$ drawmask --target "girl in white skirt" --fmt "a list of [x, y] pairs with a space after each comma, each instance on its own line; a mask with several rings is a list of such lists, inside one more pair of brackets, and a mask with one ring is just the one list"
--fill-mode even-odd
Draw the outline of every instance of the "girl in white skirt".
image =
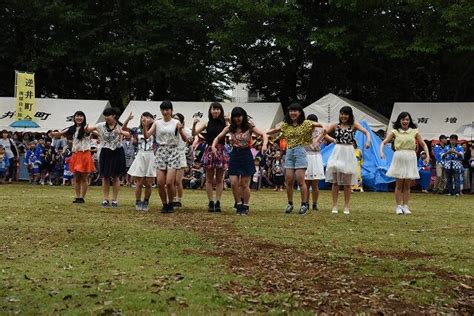
[[[136, 188], [135, 189], [135, 195], [136, 199], [135, 208], [138, 211], [149, 211], [149, 201], [152, 191], [152, 187], [153, 181], [156, 175], [154, 148], [154, 139], [153, 135], [146, 140], [144, 136], [145, 125], [148, 130], [153, 123], [154, 119], [153, 115], [149, 112], [145, 112], [141, 115], [140, 122], [140, 126], [131, 129], [131, 134], [133, 139], [133, 143], [137, 148], [137, 153], [133, 162], [128, 171], [128, 174], [135, 179]], [[134, 118], [131, 112], [124, 124], [122, 128], [126, 129], [129, 121]], [[144, 200], [141, 200], [143, 185], [145, 187]]]
[[[307, 162], [308, 163], [305, 175], [306, 186], [308, 191], [307, 195], [309, 199], [309, 197], [311, 192], [313, 202], [312, 205], [312, 210], [316, 211], [318, 208], [317, 204], [319, 196], [319, 188], [318, 184], [319, 180], [325, 179], [324, 169], [322, 156], [320, 150], [320, 143], [318, 140], [319, 135], [323, 132], [323, 128], [314, 128], [312, 135], [312, 144], [305, 146]], [[318, 118], [315, 114], [311, 114], [306, 118], [311, 121], [318, 122]], [[336, 142], [333, 138], [327, 135], [326, 134], [325, 139], [331, 142]]]
[[428, 163], [430, 160], [429, 152], [426, 144], [419, 133], [416, 125], [408, 112], [401, 112], [393, 125], [394, 130], [388, 134], [385, 140], [381, 143], [379, 151], [381, 159], [384, 159], [383, 149], [386, 144], [394, 140], [395, 151], [391, 165], [386, 175], [390, 177], [396, 178], [395, 198], [396, 202], [396, 214], [400, 215], [404, 214], [409, 215], [411, 212], [408, 206], [410, 192], [411, 180], [419, 178], [417, 164], [416, 145], [417, 141], [427, 155], [424, 162]]
[[[336, 142], [335, 148], [329, 158], [326, 171], [326, 182], [332, 183], [332, 195], [333, 203], [332, 214], [338, 214], [338, 202], [339, 186], [344, 186], [344, 214], [350, 214], [349, 205], [352, 185], [356, 184], [358, 180], [357, 167], [358, 169], [357, 161], [353, 144], [355, 141], [355, 132], [360, 131], [366, 135], [366, 142], [365, 147], [369, 149], [371, 140], [370, 133], [359, 124], [355, 122], [352, 107], [345, 106], [340, 109], [339, 119], [339, 123], [330, 124], [327, 128], [327, 133], [334, 133]], [[318, 138], [322, 138], [321, 134]]]

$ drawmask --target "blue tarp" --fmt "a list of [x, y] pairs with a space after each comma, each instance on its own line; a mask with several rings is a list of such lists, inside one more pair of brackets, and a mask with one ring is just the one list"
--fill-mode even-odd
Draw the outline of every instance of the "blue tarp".
[[[388, 191], [388, 183], [394, 182], [396, 180], [385, 175], [391, 163], [394, 153], [390, 145], [386, 145], [384, 149], [385, 158], [383, 161], [379, 156], [379, 148], [382, 141], [369, 127], [366, 121], [360, 121], [361, 126], [368, 130], [371, 136], [371, 141], [370, 148], [366, 149], [365, 146], [366, 138], [365, 134], [357, 131], [355, 136], [358, 146], [362, 150], [363, 162], [361, 173], [364, 187], [368, 188], [375, 191]], [[328, 159], [336, 145], [332, 144], [325, 147], [321, 150], [324, 166], [326, 167]]]

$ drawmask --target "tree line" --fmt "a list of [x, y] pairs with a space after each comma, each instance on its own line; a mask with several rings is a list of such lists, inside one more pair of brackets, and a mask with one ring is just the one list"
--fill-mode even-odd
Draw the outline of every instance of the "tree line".
[[244, 82], [261, 93], [267, 101], [279, 101], [286, 105], [296, 99], [308, 105], [329, 92], [360, 101], [389, 116], [394, 101], [474, 101], [474, 2], [469, 0], [447, 1], [426, 1], [288, 0], [284, 1], [214, 0], [173, 1], [169, 0], [88, 1], [70, 0], [0, 0], [0, 96], [13, 96], [14, 69], [36, 72], [36, 93], [48, 97], [96, 99], [107, 99], [121, 108], [132, 99], [206, 101], [223, 99], [231, 82]]

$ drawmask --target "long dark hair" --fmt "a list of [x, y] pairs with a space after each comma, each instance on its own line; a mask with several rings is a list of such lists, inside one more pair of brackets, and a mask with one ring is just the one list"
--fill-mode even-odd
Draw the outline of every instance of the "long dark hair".
[[[245, 132], [250, 129], [252, 125], [249, 123], [248, 119], [248, 115], [246, 111], [243, 108], [239, 107], [234, 107], [231, 113], [231, 122], [229, 128], [229, 132], [234, 133], [239, 127], [241, 131], [241, 132]], [[242, 122], [240, 126], [237, 126], [237, 125], [234, 121], [235, 118], [241, 116], [242, 116]]]
[[288, 106], [287, 111], [288, 111], [286, 115], [285, 114], [284, 122], [288, 124], [293, 124], [293, 122], [289, 114], [290, 111], [299, 111], [300, 113], [299, 118], [298, 116], [297, 124], [299, 125], [303, 123], [305, 119], [305, 114], [301, 105], [297, 102], [293, 102]]
[[217, 120], [221, 121], [221, 123], [225, 124], [224, 114], [224, 110], [221, 104], [217, 102], [213, 102], [210, 106], [208, 112], [208, 117], [209, 121], [214, 120], [212, 116], [211, 110], [214, 109], [220, 109], [220, 114]]
[[[340, 109], [339, 114], [345, 114], [349, 115], [349, 120], [348, 122], [351, 127], [353, 125], [355, 120], [354, 117], [352, 108], [349, 106], [344, 106]], [[339, 123], [342, 123], [340, 119], [339, 117]]]
[[83, 116], [84, 118], [83, 122], [80, 124], [77, 138], [80, 140], [86, 135], [85, 128], [85, 127], [87, 124], [86, 120], [86, 116], [84, 112], [80, 111], [76, 111], [73, 116], [73, 125], [69, 127], [66, 133], [66, 136], [74, 136], [74, 133], [75, 135], [77, 129], [77, 125], [75, 121], [75, 117], [78, 116]]
[[183, 126], [184, 124], [184, 118], [183, 114], [179, 113], [176, 113], [172, 116], [176, 117], [177, 117], [177, 118]]
[[401, 112], [398, 116], [395, 122], [393, 122], [393, 128], [397, 130], [401, 128], [401, 120], [404, 118], [408, 116], [409, 118], [409, 128], [417, 128], [417, 126], [413, 121], [411, 115], [407, 112]]
[[140, 123], [139, 127], [143, 132], [144, 128], [144, 127], [142, 123], [141, 118], [143, 116], [151, 118], [155, 118], [154, 117], [150, 112], [143, 112], [140, 118]]
[[318, 122], [318, 118], [317, 115], [313, 114], [311, 114], [307, 116], [307, 120], [312, 120], [310, 121]]

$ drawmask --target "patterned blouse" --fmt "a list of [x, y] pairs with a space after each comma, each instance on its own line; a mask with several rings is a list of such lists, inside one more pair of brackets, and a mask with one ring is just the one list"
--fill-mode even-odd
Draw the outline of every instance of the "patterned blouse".
[[98, 123], [96, 126], [100, 139], [100, 144], [102, 148], [107, 148], [113, 150], [117, 149], [122, 147], [122, 136], [113, 129], [111, 130], [107, 127], [106, 122], [101, 122], [103, 123]]
[[312, 133], [314, 128], [313, 125], [313, 121], [306, 120], [301, 124], [296, 126], [285, 123], [281, 124], [281, 131], [283, 135], [287, 142], [287, 148], [293, 148], [298, 146], [310, 144], [312, 141]]
[[251, 144], [251, 139], [252, 141], [250, 130], [248, 130], [244, 132], [239, 132], [231, 133], [231, 141], [234, 148], [249, 148]]
[[340, 123], [336, 125], [335, 135], [336, 143], [339, 144], [354, 144], [355, 132], [353, 129], [353, 126], [348, 127], [350, 128], [344, 129], [342, 128]]

